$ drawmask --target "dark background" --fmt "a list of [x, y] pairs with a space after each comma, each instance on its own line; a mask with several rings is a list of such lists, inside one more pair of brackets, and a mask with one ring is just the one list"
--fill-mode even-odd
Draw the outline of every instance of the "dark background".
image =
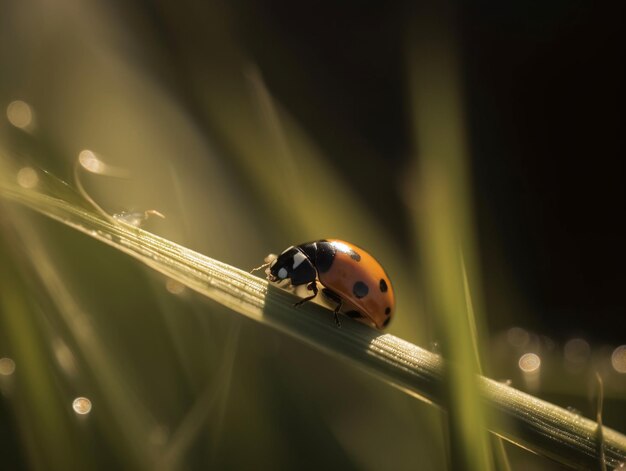
[[[516, 1], [503, 4], [495, 2], [463, 2], [455, 7], [475, 195], [490, 328], [505, 328], [511, 317], [497, 313], [497, 300], [502, 294], [489, 284], [504, 270], [509, 273], [524, 308], [526, 327], [561, 340], [573, 335], [583, 335], [591, 340], [624, 341], [623, 330], [614, 328], [626, 312], [624, 298], [626, 255], [624, 251], [626, 202], [622, 112], [624, 108], [624, 6], [618, 2], [592, 5], [591, 1], [539, 3]], [[408, 20], [415, 11], [409, 3], [314, 2], [306, 5], [274, 0], [259, 7], [253, 2], [237, 10], [247, 44], [265, 74], [268, 85], [323, 145], [337, 146], [337, 127], [351, 130], [353, 139], [375, 149], [392, 168], [402, 169], [411, 154], [410, 115], [406, 78], [406, 35]], [[402, 232], [402, 224], [355, 178], [353, 184], [385, 220]], [[349, 177], [356, 162], [338, 160], [334, 162]], [[276, 38], [269, 43], [256, 40], [259, 36]], [[294, 63], [295, 75], [284, 73]]]

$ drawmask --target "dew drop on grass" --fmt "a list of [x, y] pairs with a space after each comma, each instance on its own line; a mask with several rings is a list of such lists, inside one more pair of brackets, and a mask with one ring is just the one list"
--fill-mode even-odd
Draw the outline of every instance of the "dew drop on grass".
[[139, 227], [144, 220], [143, 214], [136, 212], [131, 213], [129, 212], [123, 212], [121, 213], [117, 213], [112, 216], [119, 221], [130, 225], [135, 227]]
[[582, 415], [581, 411], [572, 406], [567, 406], [566, 409], [570, 412], [578, 416], [582, 416]]
[[124, 211], [113, 215], [113, 218], [119, 221], [134, 227], [139, 227], [152, 216], [157, 216], [161, 218], [165, 217], [163, 214], [155, 210], [149, 210], [142, 212], [128, 212]]

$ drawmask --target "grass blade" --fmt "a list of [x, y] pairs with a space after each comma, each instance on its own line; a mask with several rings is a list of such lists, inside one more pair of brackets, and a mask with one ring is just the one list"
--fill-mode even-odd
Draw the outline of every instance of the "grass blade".
[[[50, 196], [16, 186], [0, 179], [0, 195], [5, 200], [23, 205], [59, 221], [124, 252], [165, 275], [182, 283], [238, 313], [293, 336], [318, 348], [342, 357], [413, 396], [438, 404], [441, 400], [445, 364], [441, 357], [392, 335], [383, 334], [346, 318], [340, 330], [335, 327], [331, 312], [315, 305], [304, 306], [296, 311], [293, 306], [293, 296], [268, 284], [266, 280], [198, 253], [138, 228], [115, 222], [87, 209]], [[479, 390], [492, 419], [488, 428], [502, 438], [576, 468], [584, 469], [597, 466], [600, 458], [597, 445], [597, 423], [493, 380], [480, 377]], [[608, 467], [615, 467], [626, 460], [626, 436], [603, 426], [604, 461]]]

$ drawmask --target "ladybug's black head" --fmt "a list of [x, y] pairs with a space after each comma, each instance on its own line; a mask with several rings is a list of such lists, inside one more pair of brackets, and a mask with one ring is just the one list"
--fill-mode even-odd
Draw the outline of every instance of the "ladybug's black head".
[[294, 286], [310, 283], [316, 280], [317, 272], [311, 260], [299, 248], [291, 247], [278, 256], [271, 264], [268, 271], [268, 279], [273, 282], [278, 282], [289, 279]]

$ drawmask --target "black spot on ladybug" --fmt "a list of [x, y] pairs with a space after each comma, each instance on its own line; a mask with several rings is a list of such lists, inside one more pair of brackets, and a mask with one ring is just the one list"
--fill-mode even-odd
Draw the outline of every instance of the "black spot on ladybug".
[[362, 318], [363, 316], [357, 311], [352, 310], [345, 313], [348, 317], [355, 319]]
[[387, 292], [388, 288], [386, 281], [383, 279], [381, 279], [380, 282], [380, 291], [384, 293], [385, 292]]
[[388, 306], [385, 310], [385, 315], [389, 316], [391, 312], [391, 308], [389, 307]]
[[351, 249], [349, 256], [354, 260], [358, 262], [361, 260], [361, 256], [356, 251], [352, 250]]
[[361, 281], [357, 281], [353, 286], [353, 294], [359, 299], [364, 297], [368, 295], [369, 289], [367, 285]]
[[383, 322], [383, 326], [386, 327], [389, 323], [391, 318], [388, 318]]

